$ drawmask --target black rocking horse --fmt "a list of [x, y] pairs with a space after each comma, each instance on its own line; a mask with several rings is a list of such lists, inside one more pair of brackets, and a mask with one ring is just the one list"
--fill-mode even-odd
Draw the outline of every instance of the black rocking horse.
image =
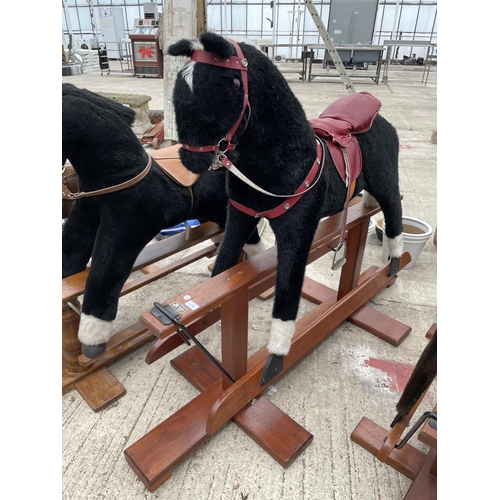
[[226, 231], [213, 271], [214, 276], [236, 264], [240, 250], [262, 216], [267, 218], [276, 237], [278, 254], [276, 288], [268, 347], [270, 355], [263, 374], [262, 385], [283, 368], [283, 356], [288, 354], [293, 336], [308, 253], [320, 219], [347, 209], [347, 200], [363, 191], [363, 203], [368, 206], [380, 205], [385, 218], [390, 260], [389, 275], [395, 274], [399, 268], [399, 257], [403, 254], [402, 223], [402, 209], [398, 183], [398, 165], [399, 143], [396, 131], [390, 123], [378, 114], [380, 102], [368, 93], [364, 92], [343, 97], [328, 107], [318, 119], [309, 122], [302, 107], [280, 72], [261, 50], [249, 43], [237, 43], [212, 33], [203, 33], [198, 40], [181, 40], [167, 48], [170, 56], [186, 56], [191, 58], [178, 74], [173, 95], [179, 140], [182, 144], [179, 157], [186, 168], [197, 174], [210, 175], [212, 170], [225, 166], [233, 175], [229, 175], [227, 185], [230, 202]]
[[[189, 219], [214, 222], [224, 227], [226, 222], [228, 199], [225, 189], [226, 176], [217, 172], [202, 176], [189, 188], [172, 179], [151, 156], [160, 157], [163, 150], [148, 154], [130, 127], [136, 117], [133, 110], [90, 91], [65, 83], [62, 87], [62, 164], [69, 160], [77, 175], [79, 192], [66, 195], [74, 201], [62, 235], [62, 278], [84, 270], [92, 258], [84, 294], [78, 336], [83, 345], [82, 350], [87, 357], [96, 357], [104, 351], [112, 330], [112, 323], [116, 316], [120, 292], [140, 252], [162, 229], [171, 227]], [[245, 249], [250, 256], [263, 248], [258, 232], [253, 232]]]

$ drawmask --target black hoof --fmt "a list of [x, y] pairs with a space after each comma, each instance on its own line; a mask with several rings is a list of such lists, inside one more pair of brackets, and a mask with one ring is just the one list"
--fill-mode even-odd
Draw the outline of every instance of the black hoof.
[[106, 343], [100, 343], [102, 344], [94, 345], [88, 345], [82, 344], [82, 351], [83, 355], [89, 358], [95, 358], [102, 354], [106, 349]]
[[395, 428], [393, 427], [401, 420], [402, 416], [398, 413], [390, 425], [391, 428]]
[[394, 258], [391, 258], [387, 276], [391, 277], [392, 276], [393, 276], [398, 272], [400, 264], [400, 259], [398, 258], [392, 257]]
[[271, 380], [278, 374], [283, 370], [283, 356], [281, 355], [271, 354], [268, 359], [264, 368], [260, 384], [262, 387], [266, 384]]

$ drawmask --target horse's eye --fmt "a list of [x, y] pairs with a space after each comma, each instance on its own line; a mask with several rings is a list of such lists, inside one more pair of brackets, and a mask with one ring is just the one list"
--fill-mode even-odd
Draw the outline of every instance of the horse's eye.
[[235, 91], [239, 91], [241, 84], [239, 79], [235, 78], [233, 81], [233, 83]]

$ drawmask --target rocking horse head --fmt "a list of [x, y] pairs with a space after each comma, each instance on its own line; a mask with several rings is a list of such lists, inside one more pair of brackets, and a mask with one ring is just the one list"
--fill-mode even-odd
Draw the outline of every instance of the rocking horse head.
[[[233, 142], [245, 127], [249, 112], [247, 67], [248, 61], [238, 45], [212, 33], [205, 33], [200, 36], [200, 41], [182, 40], [168, 48], [168, 54], [175, 56], [188, 56], [191, 60], [182, 68], [174, 90], [174, 103], [176, 116], [183, 116], [178, 122], [178, 136], [183, 145], [181, 152], [181, 159], [188, 169], [200, 174], [211, 167], [215, 152], [235, 149]], [[198, 154], [188, 154], [194, 152]]]
[[[179, 140], [182, 144], [181, 159], [186, 167], [196, 173], [201, 173], [211, 168], [217, 168], [218, 152], [228, 152], [229, 158], [236, 158], [235, 147], [249, 140], [256, 141], [257, 130], [250, 132], [254, 110], [253, 99], [257, 104], [256, 109], [259, 114], [265, 107], [266, 98], [262, 90], [266, 80], [261, 77], [269, 71], [268, 65], [272, 64], [257, 47], [249, 42], [236, 42], [212, 33], [203, 33], [198, 41], [182, 40], [168, 47], [168, 53], [173, 56], [186, 56], [191, 59], [180, 71], [174, 88], [173, 99], [177, 123]], [[264, 143], [269, 139], [262, 130], [257, 142]]]
[[[201, 33], [199, 40], [183, 39], [168, 47], [168, 55], [190, 57], [178, 74], [173, 93], [173, 100], [179, 141], [182, 145], [180, 152], [181, 161], [190, 170], [198, 174], [220, 167], [221, 156], [224, 152], [232, 162], [259, 163], [259, 155], [281, 154], [284, 142], [275, 141], [276, 136], [289, 136], [287, 148], [295, 149], [294, 154], [299, 156], [302, 140], [308, 136], [309, 144], [315, 150], [314, 136], [307, 122], [304, 110], [295, 98], [285, 79], [266, 55], [251, 41], [234, 41], [213, 33]], [[290, 136], [289, 124], [298, 120], [300, 126], [294, 126]]]

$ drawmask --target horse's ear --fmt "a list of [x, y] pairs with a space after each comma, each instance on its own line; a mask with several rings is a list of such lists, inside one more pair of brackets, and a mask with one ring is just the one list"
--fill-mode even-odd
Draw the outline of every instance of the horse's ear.
[[169, 46], [167, 50], [169, 55], [174, 56], [184, 56], [191, 57], [192, 54], [196, 47], [194, 40], [183, 39]]
[[213, 52], [217, 54], [223, 58], [228, 58], [234, 54], [234, 50], [232, 44], [227, 40], [221, 36], [214, 33], [209, 32], [205, 32], [201, 34], [199, 39], [204, 49], [209, 52]]

